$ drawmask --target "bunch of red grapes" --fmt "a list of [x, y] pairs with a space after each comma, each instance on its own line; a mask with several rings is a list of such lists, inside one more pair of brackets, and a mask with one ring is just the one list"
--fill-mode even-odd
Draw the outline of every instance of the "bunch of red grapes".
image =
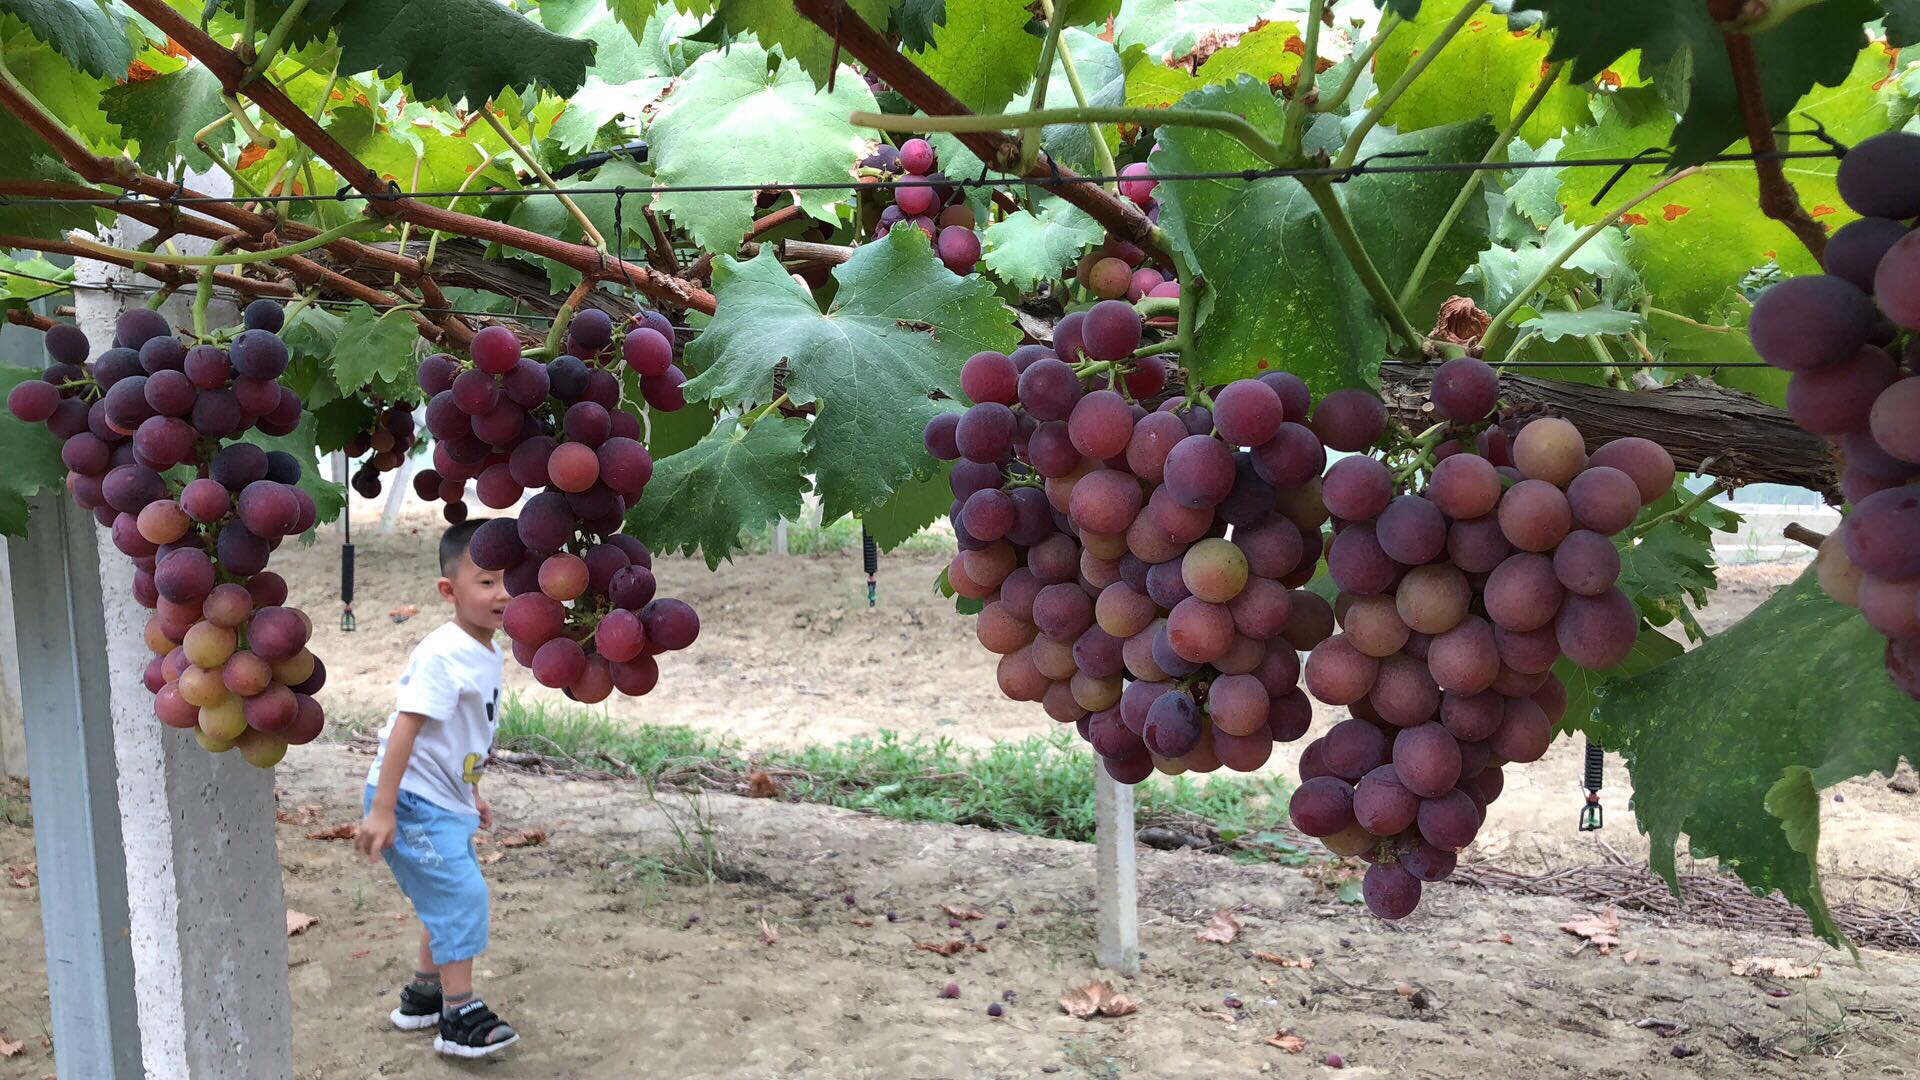
[[[1146, 252], [1132, 242], [1111, 238], [1091, 251], [1073, 268], [1076, 281], [1092, 297], [1103, 300], [1118, 299], [1137, 302], [1146, 297], [1178, 299], [1181, 285], [1154, 268], [1144, 266]], [[1139, 206], [1150, 220], [1158, 223], [1161, 208], [1152, 193], [1158, 182], [1149, 175], [1149, 166], [1144, 162], [1128, 164], [1119, 171], [1124, 178], [1119, 185], [1121, 194]], [[1150, 324], [1172, 327], [1175, 320], [1164, 317]]]
[[325, 682], [325, 667], [307, 648], [312, 623], [303, 611], [285, 606], [288, 585], [265, 567], [281, 540], [311, 530], [318, 514], [313, 499], [297, 486], [302, 468], [289, 454], [234, 440], [250, 429], [283, 436], [296, 428], [302, 407], [293, 392], [277, 383], [290, 358], [279, 336], [283, 311], [270, 300], [255, 300], [244, 312], [244, 329], [225, 343], [182, 344], [162, 315], [140, 307], [118, 317], [113, 345], [88, 362], [89, 342], [75, 326], [56, 325], [45, 336], [51, 362], [40, 379], [19, 383], [8, 395], [9, 410], [22, 422], [43, 422], [61, 441], [71, 497], [110, 530], [114, 545], [135, 562], [134, 596], [154, 613], [144, 636], [154, 655], [144, 674], [157, 717], [168, 726], [193, 730], [202, 747], [215, 753], [236, 747], [247, 761], [264, 769], [280, 761], [288, 745], [311, 742], [324, 726], [324, 712], [313, 696]]
[[963, 191], [937, 170], [935, 149], [925, 140], [914, 137], [896, 149], [883, 142], [862, 164], [885, 175], [923, 179], [928, 183], [903, 185], [893, 188], [894, 202], [882, 209], [874, 233], [876, 239], [887, 235], [894, 226], [907, 222], [925, 231], [941, 263], [958, 276], [973, 272], [981, 257], [982, 249], [972, 209], [965, 204]]
[[615, 691], [635, 696], [649, 692], [659, 679], [655, 655], [688, 647], [699, 633], [698, 616], [679, 599], [657, 597], [650, 551], [641, 541], [619, 532], [654, 471], [638, 417], [623, 405], [623, 385], [611, 369], [621, 362], [638, 374], [642, 398], [654, 409], [671, 412], [684, 406], [683, 373], [673, 362], [672, 329], [663, 316], [649, 312], [615, 345], [609, 317], [587, 308], [568, 325], [567, 352], [544, 365], [523, 355], [518, 339], [506, 327], [486, 327], [473, 338], [468, 362], [440, 353], [423, 360], [418, 384], [429, 397], [425, 422], [434, 439], [433, 467], [416, 475], [417, 494], [446, 501], [449, 521], [465, 519], [464, 488], [473, 481], [480, 502], [496, 510], [521, 504], [517, 517], [488, 520], [474, 534], [469, 549], [476, 566], [503, 573], [510, 600], [503, 620], [515, 657], [541, 683], [588, 704], [602, 701]]
[[[1305, 665], [1305, 685], [1313, 697], [1353, 713], [1304, 750], [1290, 810], [1294, 825], [1338, 852], [1371, 862], [1363, 883], [1363, 898], [1375, 915], [1398, 920], [1416, 908], [1423, 882], [1447, 878], [1503, 787], [1502, 765], [1539, 760], [1566, 705], [1566, 689], [1550, 669], [1563, 656], [1587, 670], [1611, 669], [1628, 655], [1640, 629], [1637, 607], [1616, 584], [1622, 564], [1613, 537], [1628, 529], [1642, 509], [1671, 491], [1676, 467], [1664, 449], [1646, 439], [1618, 439], [1588, 454], [1579, 430], [1561, 418], [1528, 421], [1510, 440], [1498, 426], [1485, 429], [1476, 454], [1452, 439], [1429, 460], [1423, 451], [1397, 471], [1375, 456], [1354, 455], [1335, 462], [1322, 479], [1322, 498], [1336, 530], [1327, 553], [1328, 573], [1340, 592], [1334, 609], [1342, 630], [1314, 648]], [[1499, 394], [1497, 375], [1482, 361], [1456, 358], [1437, 371], [1431, 396], [1439, 414], [1459, 424], [1478, 424], [1494, 410]]]
[[402, 402], [389, 405], [379, 410], [368, 429], [355, 435], [342, 449], [349, 458], [366, 458], [351, 479], [353, 490], [364, 498], [377, 498], [382, 490], [381, 474], [398, 469], [405, 461], [417, 441], [412, 404]]
[[1309, 728], [1312, 706], [1299, 688], [1299, 650], [1313, 647], [1333, 629], [1326, 601], [1299, 588], [1314, 574], [1325, 516], [1315, 486], [1330, 446], [1364, 446], [1379, 432], [1351, 429], [1353, 391], [1330, 394], [1306, 427], [1313, 405], [1304, 382], [1284, 372], [1232, 383], [1212, 395], [1170, 395], [1153, 411], [1144, 405], [1164, 391], [1169, 368], [1161, 356], [1139, 355], [1143, 320], [1125, 301], [1107, 300], [1059, 321], [1051, 350], [1038, 346], [972, 356], [962, 368], [961, 385], [972, 406], [935, 417], [924, 431], [929, 452], [951, 461], [952, 519], [960, 550], [947, 569], [955, 592], [984, 602], [976, 627], [980, 643], [999, 656], [998, 683], [1010, 699], [1040, 702], [1055, 720], [1076, 724], [1114, 778], [1130, 785], [1152, 774], [1258, 769], [1278, 742], [1299, 739]]
[[1787, 390], [1788, 412], [1799, 426], [1832, 442], [1843, 458], [1842, 491], [1852, 510], [1821, 546], [1818, 580], [1834, 601], [1859, 609], [1869, 624], [1888, 639], [1883, 662], [1897, 688], [1920, 699], [1920, 383], [1915, 367], [1920, 351], [1920, 236], [1912, 229], [1920, 208], [1920, 134], [1894, 132], [1872, 137], [1846, 153], [1836, 177], [1842, 199], [1863, 217], [1834, 232], [1824, 253], [1825, 274], [1794, 278], [1769, 287], [1755, 302], [1749, 326], [1755, 349], [1767, 363], [1792, 373]]

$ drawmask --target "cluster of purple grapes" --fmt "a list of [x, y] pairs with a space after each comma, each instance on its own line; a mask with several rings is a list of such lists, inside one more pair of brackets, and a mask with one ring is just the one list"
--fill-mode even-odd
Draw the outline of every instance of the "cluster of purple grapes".
[[588, 308], [569, 325], [567, 353], [544, 365], [523, 355], [516, 335], [502, 326], [487, 327], [473, 338], [469, 363], [439, 353], [422, 362], [418, 385], [429, 397], [425, 422], [434, 439], [433, 467], [416, 475], [416, 494], [446, 501], [449, 521], [465, 519], [464, 488], [472, 480], [481, 503], [493, 509], [511, 508], [526, 498], [516, 518], [489, 519], [476, 530], [469, 548], [476, 566], [502, 573], [511, 599], [503, 622], [517, 662], [531, 669], [537, 681], [588, 704], [602, 701], [615, 691], [635, 696], [649, 692], [659, 679], [655, 655], [689, 646], [699, 633], [698, 616], [683, 600], [657, 597], [650, 552], [640, 540], [620, 533], [627, 512], [640, 497], [655, 468], [636, 416], [623, 407], [623, 386], [609, 368], [620, 361], [638, 373], [642, 396], [651, 408], [671, 412], [684, 406], [683, 375], [673, 361], [671, 326], [659, 314], [648, 311], [614, 348], [611, 320], [603, 312]]
[[232, 440], [250, 429], [283, 436], [298, 426], [301, 402], [277, 381], [290, 357], [279, 336], [283, 311], [271, 301], [255, 300], [244, 312], [244, 328], [224, 347], [210, 343], [184, 346], [162, 315], [142, 307], [120, 315], [112, 347], [90, 360], [86, 335], [71, 325], [54, 326], [45, 337], [51, 362], [40, 379], [20, 383], [9, 393], [8, 408], [19, 421], [44, 423], [60, 439], [71, 497], [110, 530], [114, 545], [135, 562], [133, 593], [152, 612], [144, 637], [153, 654], [144, 676], [157, 718], [170, 727], [192, 729], [203, 748], [218, 753], [236, 747], [247, 761], [264, 769], [280, 761], [288, 745], [311, 742], [324, 727], [324, 712], [314, 697], [325, 682], [325, 667], [307, 648], [312, 623], [303, 611], [284, 606], [289, 592], [282, 577], [265, 569], [272, 551], [287, 537], [310, 531], [318, 518], [314, 500], [298, 486], [302, 468], [291, 455]]
[[958, 276], [973, 272], [982, 254], [975, 215], [965, 202], [962, 190], [937, 171], [936, 151], [925, 139], [908, 139], [897, 149], [883, 142], [862, 164], [885, 174], [921, 178], [929, 183], [900, 186], [893, 189], [894, 202], [882, 209], [874, 233], [876, 239], [887, 235], [896, 224], [909, 223], [925, 231], [941, 263]]
[[356, 434], [342, 449], [349, 458], [366, 458], [351, 479], [353, 490], [364, 498], [377, 498], [382, 490], [381, 474], [395, 470], [403, 464], [416, 443], [416, 428], [412, 404], [396, 403], [378, 412], [367, 430]]
[[[1083, 257], [1074, 268], [1075, 281], [1091, 296], [1099, 300], [1122, 299], [1135, 303], [1145, 297], [1178, 299], [1181, 285], [1154, 268], [1145, 266], [1145, 251], [1134, 243], [1110, 237]], [[1144, 163], [1131, 163], [1120, 170], [1123, 179], [1119, 185], [1122, 195], [1139, 205], [1151, 221], [1158, 222], [1161, 208], [1151, 193], [1158, 183], [1148, 175], [1149, 167]], [[1163, 316], [1150, 321], [1149, 325], [1171, 327], [1177, 320]]]
[[[1503, 788], [1503, 764], [1534, 762], [1544, 754], [1568, 698], [1552, 667], [1563, 656], [1587, 670], [1605, 670], [1624, 660], [1638, 635], [1639, 617], [1633, 601], [1616, 585], [1622, 563], [1613, 539], [1647, 506], [1671, 491], [1676, 467], [1664, 449], [1646, 439], [1617, 439], [1588, 455], [1580, 431], [1563, 419], [1547, 417], [1529, 421], [1510, 440], [1500, 427], [1485, 428], [1478, 455], [1451, 440], [1428, 468], [1422, 459], [1398, 472], [1376, 457], [1357, 455], [1337, 461], [1322, 479], [1322, 499], [1336, 530], [1326, 556], [1329, 575], [1340, 592], [1334, 610], [1342, 630], [1313, 648], [1304, 669], [1309, 694], [1353, 713], [1304, 750], [1290, 812], [1294, 825], [1339, 853], [1370, 861], [1362, 896], [1375, 915], [1397, 920], [1416, 908], [1423, 882], [1447, 878]], [[1498, 402], [1498, 379], [1491, 367], [1475, 359], [1455, 359], [1441, 366], [1431, 395], [1439, 414], [1462, 425], [1485, 421]], [[1424, 491], [1395, 494], [1424, 472]]]
[[1359, 449], [1379, 435], [1364, 420], [1380, 403], [1359, 391], [1335, 391], [1315, 409], [1305, 383], [1279, 372], [1232, 383], [1212, 395], [1170, 395], [1153, 411], [1145, 405], [1167, 387], [1168, 365], [1157, 355], [1138, 356], [1144, 322], [1125, 301], [1107, 300], [1060, 320], [1051, 350], [1029, 344], [1009, 355], [978, 353], [962, 367], [962, 390], [973, 404], [963, 413], [942, 413], [924, 431], [933, 455], [951, 461], [952, 519], [960, 550], [947, 569], [955, 592], [985, 602], [975, 627], [981, 644], [999, 656], [998, 685], [1013, 700], [1039, 701], [1056, 721], [1075, 723], [1115, 779], [1132, 785], [1152, 774], [1259, 769], [1276, 743], [1298, 739], [1308, 731], [1313, 708], [1301, 690], [1299, 654], [1332, 632], [1333, 611], [1321, 597], [1300, 589], [1315, 573], [1326, 515], [1316, 489], [1328, 446]]
[[1920, 135], [1895, 131], [1868, 139], [1845, 154], [1836, 177], [1842, 198], [1863, 217], [1837, 230], [1826, 247], [1823, 274], [1796, 278], [1771, 286], [1756, 300], [1749, 325], [1755, 349], [1769, 364], [1790, 372], [1787, 409], [1799, 427], [1832, 441], [1844, 459], [1842, 490], [1852, 510], [1821, 546], [1817, 577], [1834, 601], [1859, 609], [1869, 624], [1888, 639], [1884, 659], [1889, 676], [1904, 693], [1920, 699], [1920, 376], [1920, 234], [1912, 227], [1920, 212]]

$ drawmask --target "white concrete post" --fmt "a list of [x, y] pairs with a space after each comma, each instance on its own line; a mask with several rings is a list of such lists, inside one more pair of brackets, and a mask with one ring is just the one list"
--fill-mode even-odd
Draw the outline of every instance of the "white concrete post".
[[789, 552], [788, 547], [788, 523], [784, 518], [777, 521], [773, 531], [772, 546], [773, 554], [782, 556], [786, 556]]
[[16, 627], [10, 581], [7, 539], [0, 536], [0, 776], [25, 778], [28, 769], [22, 696]]
[[1097, 924], [1098, 928], [1096, 958], [1101, 967], [1129, 976], [1138, 973], [1140, 966], [1133, 787], [1114, 780], [1103, 767], [1095, 763]]
[[[293, 1077], [284, 898], [277, 852], [273, 772], [248, 766], [236, 753], [210, 755], [187, 732], [166, 728], [154, 718], [142, 676], [147, 657], [142, 633], [148, 614], [132, 596], [132, 563], [114, 548], [106, 529], [95, 536], [106, 636], [105, 664], [111, 679], [110, 703], [141, 1047], [147, 1076], [178, 1080], [242, 1077], [276, 1080]], [[84, 287], [127, 278], [129, 271], [82, 260], [76, 264], [76, 319], [98, 351], [110, 341], [117, 313], [142, 299]], [[129, 247], [150, 233], [123, 218], [108, 242]], [[182, 296], [162, 309], [176, 325], [190, 324], [190, 298]], [[231, 192], [224, 177], [203, 175], [195, 181], [215, 195]], [[231, 304], [221, 304], [213, 319], [230, 324], [239, 318]], [[176, 242], [203, 251], [206, 242], [183, 237]], [[62, 958], [49, 956], [50, 971]]]

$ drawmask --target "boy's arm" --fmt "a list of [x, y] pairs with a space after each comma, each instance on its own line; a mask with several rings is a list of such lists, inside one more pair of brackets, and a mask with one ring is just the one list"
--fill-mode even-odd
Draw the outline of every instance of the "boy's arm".
[[415, 739], [427, 718], [415, 713], [402, 712], [397, 714], [387, 744], [372, 804], [356, 831], [355, 846], [371, 860], [392, 844], [396, 833], [395, 808], [400, 781], [406, 771]]
[[475, 808], [480, 818], [479, 827], [483, 830], [490, 830], [492, 826], [492, 813], [490, 805], [481, 794], [477, 780], [472, 786], [472, 793], [475, 804]]

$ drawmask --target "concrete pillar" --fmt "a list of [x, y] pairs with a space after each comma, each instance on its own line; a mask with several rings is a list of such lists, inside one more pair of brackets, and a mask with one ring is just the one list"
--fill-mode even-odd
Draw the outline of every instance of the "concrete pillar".
[[18, 644], [9, 569], [7, 538], [0, 536], [0, 777], [26, 777], [28, 768], [18, 655]]
[[1103, 767], [1095, 763], [1096, 831], [1097, 960], [1101, 967], [1129, 976], [1140, 970], [1133, 787], [1114, 780]]
[[[158, 724], [141, 677], [148, 657], [141, 638], [148, 613], [132, 598], [132, 565], [113, 547], [106, 529], [95, 536], [111, 689], [110, 705], [141, 1047], [146, 1076], [178, 1080], [293, 1077], [282, 876], [277, 857], [273, 773], [248, 766], [235, 752], [210, 756], [189, 734]], [[77, 264], [76, 320], [97, 348], [109, 342], [118, 312], [145, 299], [83, 287], [130, 277], [119, 267], [83, 260]], [[130, 247], [147, 235], [145, 227], [123, 220], [107, 242]], [[162, 309], [176, 325], [190, 325], [190, 297], [181, 296]], [[229, 190], [223, 177], [202, 176], [197, 181], [216, 195]], [[238, 321], [232, 305], [222, 305], [211, 314], [221, 324]], [[203, 251], [206, 243], [182, 238], [181, 243]], [[49, 971], [63, 960], [49, 953]]]

